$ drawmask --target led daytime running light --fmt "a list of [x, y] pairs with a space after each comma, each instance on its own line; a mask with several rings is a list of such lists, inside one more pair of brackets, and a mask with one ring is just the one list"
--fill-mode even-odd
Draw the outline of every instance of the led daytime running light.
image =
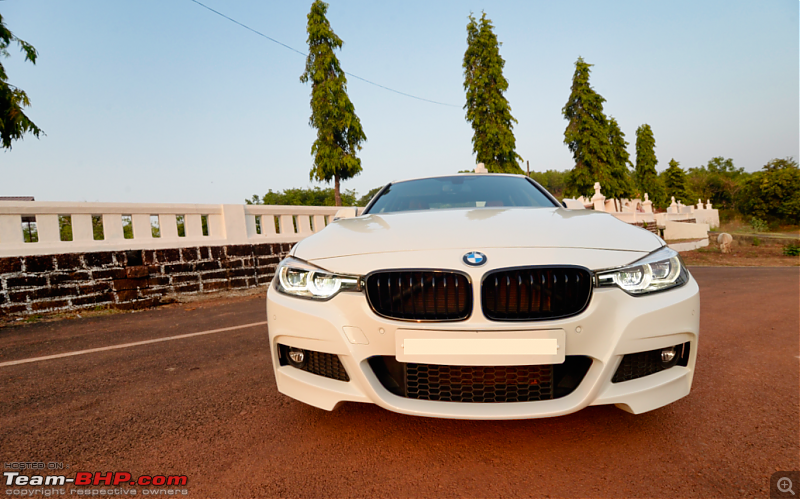
[[277, 274], [277, 288], [283, 293], [295, 296], [313, 299], [330, 299], [341, 291], [360, 291], [360, 277], [351, 275], [340, 275], [314, 268], [303, 262], [289, 258], [281, 262]]
[[633, 295], [641, 295], [668, 289], [682, 285], [688, 280], [688, 275], [677, 252], [667, 247], [665, 247], [627, 267], [599, 272], [597, 275], [599, 287], [616, 286]]

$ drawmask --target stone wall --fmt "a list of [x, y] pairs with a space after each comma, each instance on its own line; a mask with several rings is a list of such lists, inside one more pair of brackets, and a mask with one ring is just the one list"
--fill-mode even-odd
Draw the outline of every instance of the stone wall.
[[658, 227], [656, 223], [654, 222], [647, 223], [645, 222], [633, 222], [630, 224], [641, 228], [643, 228], [657, 235], [660, 235]]
[[195, 294], [268, 285], [273, 278], [278, 262], [287, 255], [291, 247], [290, 243], [263, 243], [219, 246], [148, 250], [113, 251], [0, 258], [0, 315], [24, 315], [55, 311], [68, 311], [105, 306], [123, 309], [132, 309], [150, 307], [179, 294]]

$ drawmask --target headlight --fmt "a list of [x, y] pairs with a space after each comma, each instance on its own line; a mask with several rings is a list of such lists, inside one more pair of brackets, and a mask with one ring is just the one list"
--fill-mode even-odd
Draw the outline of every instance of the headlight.
[[361, 276], [335, 274], [313, 266], [302, 261], [289, 257], [281, 262], [276, 273], [276, 287], [280, 292], [294, 296], [318, 300], [326, 300], [331, 298], [341, 291], [361, 291]]
[[684, 266], [678, 253], [668, 247], [663, 247], [631, 265], [616, 269], [597, 272], [597, 283], [598, 287], [618, 286], [631, 295], [642, 295], [662, 291], [683, 285], [688, 281], [688, 272]]

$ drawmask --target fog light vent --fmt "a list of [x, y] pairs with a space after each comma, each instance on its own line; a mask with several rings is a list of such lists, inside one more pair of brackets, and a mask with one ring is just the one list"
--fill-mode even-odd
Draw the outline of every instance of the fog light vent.
[[279, 361], [282, 366], [289, 366], [320, 376], [336, 380], [348, 382], [350, 379], [338, 355], [310, 350], [306, 350], [294, 347], [278, 344], [279, 350]]
[[655, 350], [624, 355], [623, 359], [613, 377], [611, 382], [616, 383], [635, 379], [650, 375], [673, 367], [677, 365], [684, 366], [688, 365], [690, 343], [687, 343]]

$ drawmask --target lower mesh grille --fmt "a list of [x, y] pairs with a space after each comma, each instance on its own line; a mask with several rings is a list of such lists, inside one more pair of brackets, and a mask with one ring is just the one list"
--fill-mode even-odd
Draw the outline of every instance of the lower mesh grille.
[[661, 353], [663, 349], [660, 349], [624, 355], [622, 361], [619, 366], [612, 379], [613, 384], [640, 378], [668, 369], [676, 365], [684, 366], [688, 365], [689, 350], [690, 343], [681, 344], [674, 347], [678, 352], [675, 359], [671, 362], [666, 363], [661, 361]]
[[304, 370], [314, 374], [337, 380], [349, 382], [350, 379], [341, 362], [338, 355], [312, 351], [307, 351], [308, 357]]
[[304, 371], [317, 375], [336, 380], [349, 382], [350, 378], [341, 362], [338, 355], [308, 350], [304, 350], [306, 357], [304, 364], [301, 366], [297, 366], [290, 363], [288, 359], [288, 353], [289, 347], [279, 344], [280, 352], [280, 365], [291, 365]]
[[538, 401], [556, 399], [570, 394], [580, 384], [592, 363], [591, 358], [580, 356], [567, 356], [564, 364], [523, 366], [455, 366], [398, 362], [394, 356], [371, 357], [368, 362], [384, 388], [397, 395], [407, 398], [423, 400], [471, 403], [505, 403]]
[[497, 367], [477, 366], [450, 366], [408, 363], [407, 368], [407, 397], [425, 400], [484, 403], [491, 402], [521, 402], [553, 399], [553, 370], [551, 365], [537, 366], [501, 366]]

